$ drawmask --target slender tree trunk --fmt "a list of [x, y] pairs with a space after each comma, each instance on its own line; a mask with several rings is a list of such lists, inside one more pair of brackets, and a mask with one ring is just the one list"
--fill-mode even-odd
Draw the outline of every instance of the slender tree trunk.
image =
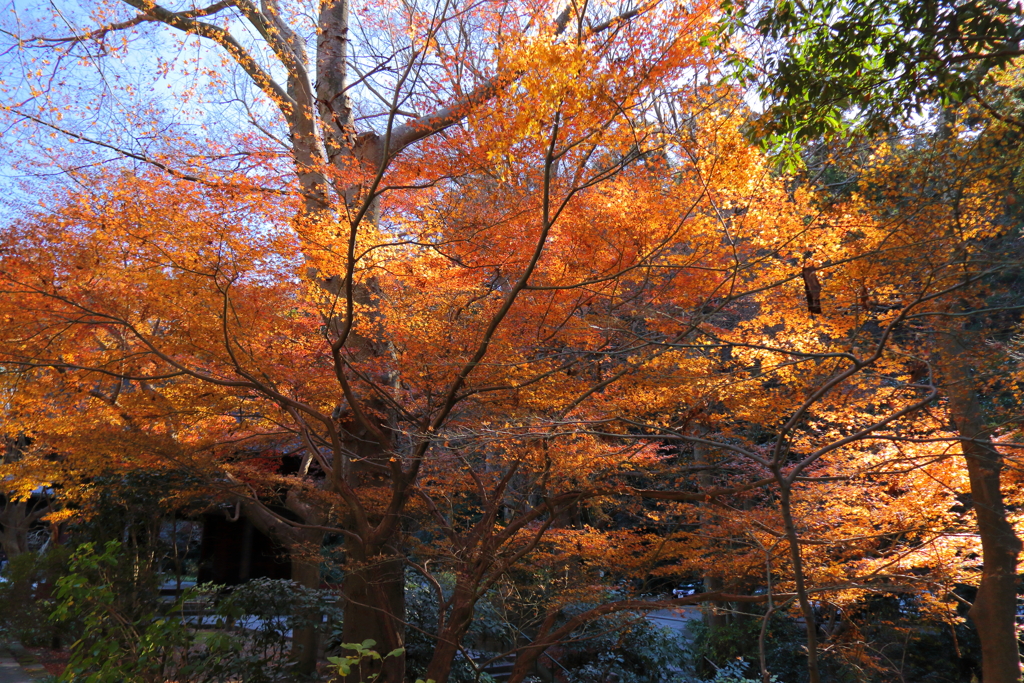
[[[694, 443], [694, 465], [702, 469], [698, 469], [698, 480], [701, 490], [706, 491], [713, 487], [713, 478], [710, 468], [711, 462], [709, 446], [702, 443]], [[727, 616], [721, 603], [711, 602], [704, 614], [706, 623], [712, 632], [727, 625]], [[723, 590], [723, 583], [721, 577], [711, 572], [706, 572], [702, 578], [705, 592], [714, 592]], [[700, 523], [702, 531], [710, 524], [712, 516], [710, 512], [708, 503], [701, 503]], [[697, 430], [697, 436], [702, 437], [706, 436], [709, 430], [701, 425]]]
[[447, 634], [442, 634], [432, 655], [426, 674], [427, 680], [434, 681], [434, 683], [446, 683], [451, 673], [452, 664], [459, 650], [459, 646], [457, 642], [446, 638]]
[[437, 683], [447, 683], [454, 659], [458, 653], [461, 644], [472, 623], [475, 604], [472, 589], [466, 585], [457, 584], [452, 599], [451, 611], [439, 632], [436, 646], [426, 673], [426, 678]]
[[817, 657], [817, 636], [815, 615], [807, 595], [798, 535], [792, 515], [790, 485], [777, 475], [780, 485], [780, 506], [791, 556], [797, 595], [806, 624], [807, 664], [809, 679], [810, 683], [820, 683], [820, 676]]
[[[318, 626], [321, 616], [318, 610], [310, 613], [297, 615], [302, 621], [306, 622], [305, 626], [293, 628], [292, 647], [292, 657], [297, 663], [296, 672], [301, 675], [310, 675], [316, 671], [319, 651], [319, 631]], [[291, 566], [292, 580], [304, 587], [314, 589], [319, 588], [320, 578], [319, 564], [301, 557], [293, 553], [291, 557]]]
[[983, 683], [1019, 683], [1021, 675], [1015, 620], [1018, 588], [1017, 561], [1022, 545], [1007, 517], [1001, 493], [1002, 457], [991, 441], [967, 366], [963, 345], [949, 336], [945, 345], [946, 357], [944, 361], [951, 416], [962, 440], [961, 445], [968, 471], [972, 498], [982, 545], [983, 570], [978, 592], [969, 614], [977, 630], [981, 642]]

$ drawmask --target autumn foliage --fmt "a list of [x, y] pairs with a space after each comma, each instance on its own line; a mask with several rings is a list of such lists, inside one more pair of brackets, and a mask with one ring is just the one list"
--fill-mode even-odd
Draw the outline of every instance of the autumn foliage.
[[[948, 403], [956, 366], [980, 367], [987, 353], [1010, 358], [1012, 343], [991, 352], [978, 311], [1011, 309], [1012, 292], [992, 304], [992, 282], [1005, 272], [1016, 215], [1006, 201], [1015, 162], [995, 132], [960, 129], [923, 150], [897, 141], [871, 142], [827, 162], [858, 178], [856, 190], [838, 190], [807, 173], [785, 174], [748, 138], [750, 114], [739, 91], [720, 82], [725, 56], [707, 36], [718, 11], [713, 3], [648, 3], [629, 8], [506, 2], [348, 5], [229, 2], [182, 11], [130, 1], [95, 4], [66, 35], [42, 13], [18, 30], [20, 60], [36, 59], [6, 91], [4, 109], [16, 131], [52, 132], [19, 151], [18, 164], [46, 162], [64, 174], [0, 232], [0, 361], [5, 377], [4, 432], [29, 438], [32, 446], [2, 466], [8, 498], [25, 498], [42, 485], [60, 490], [52, 524], [75, 518], [102, 478], [125, 470], [188, 471], [195, 486], [167, 498], [239, 510], [290, 555], [294, 579], [317, 588], [324, 541], [340, 546], [345, 643], [374, 638], [386, 652], [405, 645], [405, 572], [439, 585], [435, 652], [424, 676], [443, 683], [466, 641], [478, 602], [491, 590], [530, 592], [512, 681], [523, 680], [541, 655], [591, 620], [621, 611], [712, 602], [803, 618], [810, 680], [819, 680], [819, 649], [833, 666], [887, 671], [860, 633], [867, 604], [878, 596], [910, 596], [929, 619], [957, 625], [964, 586], [977, 585], [983, 562], [961, 442], [996, 444], [1012, 460], [1014, 430], [964, 432], [965, 414]], [[108, 80], [78, 98], [66, 84], [108, 64], [156, 86], [176, 76], [172, 100]], [[706, 592], [670, 600], [621, 587], [699, 577]], [[1016, 377], [994, 371], [972, 391], [1016, 397]], [[312, 671], [318, 651], [314, 635], [297, 633], [295, 657]], [[143, 68], [145, 40], [177, 45]], [[405, 680], [402, 656], [382, 665], [387, 680]], [[110, 93], [139, 105], [112, 115]], [[1016, 474], [1005, 492], [1019, 502]], [[114, 150], [119, 163], [94, 163]]]

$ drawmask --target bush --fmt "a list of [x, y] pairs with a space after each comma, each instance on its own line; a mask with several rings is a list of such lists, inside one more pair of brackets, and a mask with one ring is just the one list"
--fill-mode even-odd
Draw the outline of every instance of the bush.
[[[595, 620], [571, 635], [569, 640], [560, 649], [555, 666], [547, 665], [558, 672], [564, 673], [569, 683], [588, 683], [613, 679], [623, 683], [657, 683], [680, 680], [690, 656], [689, 649], [678, 632], [655, 625], [639, 613], [621, 613]], [[568, 673], [563, 672], [559, 665], [568, 669]]]
[[[748, 671], [752, 668], [742, 657], [725, 664], [717, 670], [714, 677], [705, 681], [701, 681], [698, 683], [762, 683], [762, 678], [755, 672]], [[771, 683], [777, 683], [779, 677], [773, 674], [770, 677]]]
[[241, 680], [247, 683], [269, 683], [286, 677], [292, 667], [289, 657], [289, 633], [294, 629], [315, 626], [326, 632], [332, 625], [341, 623], [341, 611], [335, 604], [336, 597], [328, 591], [310, 589], [291, 581], [260, 578], [236, 587], [215, 605], [218, 630], [206, 635], [208, 656], [217, 660], [208, 666], [216, 676], [213, 680]]
[[68, 574], [58, 579], [56, 593], [57, 603], [51, 616], [53, 622], [64, 624], [81, 622], [83, 636], [74, 643], [68, 667], [61, 679], [81, 683], [99, 683], [116, 680], [159, 683], [168, 679], [171, 672], [177, 668], [179, 653], [188, 650], [190, 635], [184, 621], [174, 614], [181, 611], [182, 601], [176, 603], [168, 616], [145, 610], [145, 601], [139, 602], [136, 590], [126, 595], [118, 575], [124, 571], [119, 543], [112, 541], [107, 543], [102, 552], [97, 552], [93, 544], [84, 544], [72, 555]]
[[[758, 645], [762, 621], [761, 616], [755, 614], [737, 619], [713, 629], [704, 621], [696, 621], [689, 627], [692, 638], [692, 667], [696, 674], [708, 680], [719, 680], [718, 676], [728, 676], [722, 680], [744, 680], [741, 675], [748, 667], [753, 671], [757, 671], [759, 659]], [[765, 640], [768, 669], [780, 679], [792, 683], [799, 683], [807, 678], [804, 634], [793, 619], [784, 613], [776, 613], [771, 619]], [[759, 674], [747, 672], [747, 677], [760, 679]]]
[[8, 562], [0, 579], [0, 637], [18, 641], [28, 646], [40, 646], [59, 647], [69, 631], [69, 625], [55, 624], [47, 619], [54, 603], [50, 593], [58, 577], [65, 573], [69, 553], [64, 547], [50, 547], [44, 554], [25, 553], [14, 558]]
[[[438, 605], [436, 590], [424, 582], [418, 575], [410, 574], [406, 582], [406, 620], [408, 625], [406, 635], [406, 667], [410, 676], [424, 676], [434, 650], [435, 639], [432, 635], [438, 622]], [[509, 639], [508, 627], [488, 600], [484, 599], [477, 603], [473, 622], [467, 637], [468, 642]], [[455, 660], [448, 680], [452, 683], [486, 683], [492, 680], [487, 674], [481, 674], [478, 679], [475, 667], [460, 653]], [[454, 587], [454, 576], [440, 573], [437, 578], [445, 598], [449, 598]]]
[[131, 569], [120, 544], [112, 540], [99, 552], [93, 544], [83, 544], [71, 559], [68, 574], [57, 581], [56, 604], [50, 619], [61, 624], [81, 624], [81, 636], [72, 646], [72, 658], [61, 680], [88, 683], [123, 681], [130, 683], [162, 683], [168, 679], [204, 683], [244, 680], [248, 683], [271, 683], [292, 678], [293, 663], [288, 659], [287, 632], [293, 628], [308, 625], [291, 615], [332, 613], [335, 609], [324, 592], [304, 588], [289, 581], [257, 580], [239, 587], [218, 600], [221, 588], [190, 589], [170, 606], [137, 590], [124, 591], [132, 586], [123, 574]]

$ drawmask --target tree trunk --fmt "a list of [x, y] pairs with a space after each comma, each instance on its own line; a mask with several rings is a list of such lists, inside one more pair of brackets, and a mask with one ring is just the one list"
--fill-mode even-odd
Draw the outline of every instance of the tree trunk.
[[[394, 551], [369, 555], [356, 542], [349, 540], [346, 544], [347, 563], [342, 588], [345, 601], [342, 643], [360, 643], [370, 638], [376, 642], [374, 648], [382, 655], [404, 646], [405, 607], [404, 562]], [[400, 683], [404, 681], [405, 657], [401, 655], [384, 660], [381, 670], [380, 683]], [[367, 676], [367, 668], [364, 663], [363, 675]], [[370, 673], [378, 672], [374, 668]]]
[[28, 512], [29, 501], [23, 501], [15, 502], [8, 500], [0, 513], [0, 524], [3, 528], [0, 538], [0, 545], [9, 560], [14, 558], [28, 551], [28, 543], [27, 536], [30, 525], [39, 517]]
[[27, 551], [27, 536], [24, 530], [11, 525], [4, 524], [2, 536], [0, 536], [0, 543], [8, 560], [11, 560]]
[[1001, 492], [1002, 457], [993, 444], [984, 422], [977, 395], [967, 369], [963, 346], [957, 340], [949, 338], [946, 345], [947, 356], [944, 360], [951, 417], [962, 440], [961, 445], [968, 471], [972, 498], [982, 545], [983, 570], [978, 592], [969, 614], [977, 629], [981, 644], [983, 683], [1019, 683], [1021, 671], [1015, 623], [1017, 598], [1017, 561], [1022, 545], [1006, 515]]
[[[319, 654], [319, 630], [317, 626], [321, 619], [321, 614], [317, 611], [313, 613], [295, 615], [301, 622], [305, 622], [305, 626], [293, 628], [292, 647], [292, 657], [297, 662], [296, 673], [305, 676], [315, 673]], [[312, 589], [319, 588], [320, 578], [319, 563], [308, 561], [300, 555], [292, 554], [291, 559], [292, 580], [301, 586]]]
[[790, 485], [782, 477], [777, 475], [780, 486], [780, 509], [783, 519], [790, 552], [796, 590], [801, 610], [805, 620], [805, 626], [807, 649], [807, 658], [808, 680], [812, 683], [820, 683], [820, 675], [817, 654], [817, 628], [815, 615], [806, 591], [806, 581], [803, 569], [798, 535], [792, 513]]
[[[713, 489], [713, 480], [711, 466], [710, 448], [707, 444], [699, 443], [693, 443], [694, 465], [699, 468], [698, 473], [698, 482], [702, 491], [707, 491]], [[704, 612], [704, 619], [709, 628], [713, 632], [727, 625], [728, 619], [723, 603], [711, 602], [707, 606]], [[706, 571], [702, 579], [705, 592], [715, 592], [723, 589], [723, 583], [721, 577], [710, 571]], [[709, 503], [700, 503], [700, 524], [703, 532], [713, 519]], [[703, 426], [697, 426], [697, 436], [703, 438], [710, 430]]]
[[437, 683], [446, 683], [450, 675], [453, 662], [459, 651], [460, 646], [471, 625], [475, 606], [474, 591], [469, 586], [457, 583], [452, 599], [451, 612], [444, 626], [440, 630], [436, 646], [426, 673], [426, 678]]

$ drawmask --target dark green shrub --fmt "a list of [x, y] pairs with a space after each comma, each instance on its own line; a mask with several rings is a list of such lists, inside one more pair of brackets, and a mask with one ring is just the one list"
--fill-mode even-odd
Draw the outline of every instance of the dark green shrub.
[[130, 683], [160, 683], [171, 680], [193, 683], [215, 683], [240, 680], [249, 683], [268, 683], [294, 679], [288, 653], [287, 631], [304, 625], [291, 616], [297, 613], [328, 613], [337, 618], [328, 595], [290, 582], [262, 579], [242, 585], [225, 595], [219, 587], [188, 590], [174, 603], [139, 599], [140, 591], [124, 591], [131, 564], [118, 541], [110, 541], [99, 552], [93, 544], [83, 544], [72, 556], [67, 575], [57, 581], [56, 604], [51, 618], [54, 622], [80, 624], [81, 636], [72, 646], [72, 656], [62, 680], [78, 683], [104, 683], [115, 680]]
[[620, 613], [592, 621], [583, 628], [573, 633], [556, 655], [557, 663], [547, 663], [548, 668], [564, 677], [570, 683], [588, 683], [615, 680], [621, 683], [660, 683], [680, 680], [689, 659], [689, 649], [679, 632], [658, 626], [637, 613]]
[[25, 553], [10, 560], [0, 578], [0, 637], [21, 642], [27, 646], [38, 646], [59, 647], [71, 629], [69, 625], [55, 624], [46, 619], [53, 606], [51, 593], [56, 581], [65, 571], [70, 552], [65, 547], [50, 547], [44, 554]]
[[[713, 680], [722, 667], [741, 668], [745, 665], [749, 669], [747, 676], [751, 678], [759, 678], [759, 639], [762, 622], [760, 615], [753, 614], [732, 619], [729, 623], [711, 628], [706, 622], [696, 620], [691, 623], [692, 649], [691, 662], [693, 671], [700, 677]], [[803, 634], [796, 622], [788, 614], [777, 614], [772, 617], [765, 637], [765, 653], [769, 671], [788, 683], [799, 683], [807, 678]]]
[[[424, 582], [418, 575], [409, 574], [406, 583], [406, 665], [409, 676], [425, 676], [427, 667], [434, 652], [435, 640], [433, 636], [438, 620], [438, 603], [436, 590]], [[509, 640], [508, 625], [502, 620], [490, 601], [484, 599], [477, 603], [473, 623], [466, 639], [467, 643], [479, 643], [486, 640], [493, 641]], [[484, 673], [478, 679], [476, 668], [461, 654], [456, 656], [449, 679], [453, 683], [470, 683], [477, 681], [485, 683], [493, 679]], [[446, 599], [450, 596], [454, 586], [454, 576], [441, 574], [437, 578]]]

